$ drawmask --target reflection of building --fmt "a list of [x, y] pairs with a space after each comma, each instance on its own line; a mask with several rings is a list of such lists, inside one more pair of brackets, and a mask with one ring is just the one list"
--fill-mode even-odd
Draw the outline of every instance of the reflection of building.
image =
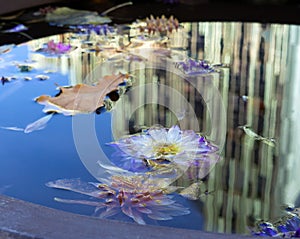
[[[215, 196], [205, 198], [206, 229], [215, 230], [222, 232], [247, 232], [247, 225], [255, 218], [269, 219], [278, 215], [280, 203], [276, 197], [275, 190], [278, 169], [278, 149], [257, 141], [243, 133], [237, 126], [242, 125], [249, 125], [257, 134], [269, 137], [275, 137], [279, 141], [280, 114], [282, 101], [282, 90], [285, 79], [286, 50], [288, 41], [288, 26], [272, 25], [229, 23], [220, 25], [210, 24], [203, 33], [205, 40], [207, 34], [213, 41], [205, 41], [204, 57], [216, 62], [220, 61], [231, 65], [228, 75], [228, 80], [224, 77], [220, 83], [220, 89], [227, 105], [227, 141], [225, 149], [225, 158], [212, 172], [207, 183], [210, 191], [215, 189]], [[218, 48], [216, 45], [221, 47], [213, 55], [209, 49]]]
[[[218, 89], [223, 99], [223, 103], [227, 111], [227, 140], [224, 150], [224, 158], [214, 169], [206, 182], [208, 191], [214, 191], [213, 195], [202, 198], [204, 202], [204, 213], [206, 220], [206, 230], [243, 233], [248, 232], [247, 225], [257, 218], [267, 219], [277, 216], [279, 212], [280, 199], [276, 197], [275, 190], [278, 169], [278, 148], [272, 147], [262, 142], [256, 141], [245, 134], [238, 126], [245, 125], [250, 125], [254, 132], [267, 137], [274, 137], [279, 141], [280, 116], [282, 100], [282, 90], [285, 79], [285, 65], [287, 54], [288, 27], [283, 25], [270, 25], [231, 23], [197, 23], [189, 25], [185, 24], [190, 30], [191, 37], [189, 43], [191, 57], [206, 59], [214, 63], [221, 63], [229, 64], [230, 68], [222, 68], [220, 75], [211, 76], [210, 79]], [[120, 136], [128, 132], [128, 120], [133, 121], [136, 126], [150, 126], [154, 124], [161, 124], [167, 127], [175, 123], [179, 114], [167, 110], [167, 106], [171, 106], [183, 112], [187, 106], [180, 97], [165, 92], [161, 85], [167, 85], [179, 92], [182, 97], [188, 100], [191, 107], [195, 111], [199, 121], [188, 120], [182, 128], [191, 129], [199, 129], [205, 132], [210, 130], [210, 118], [202, 98], [193, 87], [178, 76], [167, 71], [148, 69], [147, 71], [141, 70], [137, 71], [139, 84], [157, 82], [156, 86], [138, 88], [137, 92], [124, 97], [121, 101], [120, 106], [115, 113], [115, 122], [114, 126], [115, 136]], [[204, 87], [205, 79], [200, 77], [194, 84], [199, 88]], [[190, 119], [189, 110], [185, 118]], [[159, 105], [149, 104], [157, 101]]]

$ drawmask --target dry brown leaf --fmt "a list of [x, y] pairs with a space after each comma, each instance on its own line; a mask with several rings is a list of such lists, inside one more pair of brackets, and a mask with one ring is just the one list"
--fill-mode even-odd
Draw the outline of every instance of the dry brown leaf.
[[57, 97], [53, 97], [46, 95], [39, 96], [36, 100], [39, 104], [45, 105], [44, 112], [52, 112], [61, 113], [65, 115], [74, 115], [80, 113], [91, 113], [96, 111], [100, 107], [104, 106], [104, 99], [106, 95], [113, 91], [118, 89], [119, 84], [123, 83], [126, 79], [130, 78], [128, 74], [123, 74], [119, 73], [121, 74], [105, 76], [98, 81], [97, 84], [92, 86], [84, 84], [78, 84], [72, 87], [60, 87], [61, 92]]

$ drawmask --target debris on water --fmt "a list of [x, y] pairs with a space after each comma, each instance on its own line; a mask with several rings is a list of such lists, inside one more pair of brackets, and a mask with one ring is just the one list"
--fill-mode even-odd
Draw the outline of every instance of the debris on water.
[[275, 139], [273, 138], [264, 137], [259, 135], [252, 130], [249, 126], [245, 125], [243, 126], [239, 126], [238, 128], [242, 129], [246, 134], [247, 135], [255, 140], [260, 141], [270, 146], [275, 147], [276, 143]]
[[18, 69], [19, 67], [20, 72], [29, 72], [34, 68], [32, 66], [28, 65], [17, 65]]
[[50, 77], [46, 75], [38, 75], [34, 77], [42, 81], [48, 80]]
[[12, 49], [13, 48], [15, 47], [15, 44], [10, 44], [6, 45], [0, 46], [0, 54], [4, 54], [10, 52]]
[[24, 25], [23, 24], [19, 24], [9, 29], [1, 31], [4, 33], [12, 33], [24, 31], [29, 29]]
[[23, 78], [25, 79], [23, 80], [27, 81], [31, 81], [32, 79], [32, 77], [27, 76]]
[[11, 81], [11, 79], [7, 77], [2, 76], [1, 79], [1, 81], [2, 85], [3, 85]]

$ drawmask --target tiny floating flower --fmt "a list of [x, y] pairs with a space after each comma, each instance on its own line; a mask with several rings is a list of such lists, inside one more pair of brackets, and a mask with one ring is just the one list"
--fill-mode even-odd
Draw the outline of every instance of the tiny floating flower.
[[91, 34], [92, 32], [97, 34], [98, 35], [105, 35], [105, 36], [111, 33], [114, 33], [115, 29], [112, 27], [106, 24], [102, 24], [104, 25], [80, 25], [72, 26], [71, 28], [79, 29], [80, 31], [84, 33]]
[[258, 222], [255, 228], [253, 229], [252, 230], [252, 234], [258, 236], [263, 236], [287, 238], [300, 238], [300, 218], [298, 214], [298, 209], [292, 210], [290, 210], [290, 208], [286, 211], [286, 215], [274, 221], [268, 222]]
[[146, 30], [150, 34], [155, 34], [156, 32], [161, 33], [168, 33], [166, 32], [172, 33], [173, 29], [177, 31], [179, 27], [179, 21], [171, 15], [169, 19], [167, 19], [163, 14], [161, 18], [157, 17], [155, 19], [153, 15], [151, 15], [149, 19], [147, 16], [146, 21], [146, 26], [144, 27], [140, 27], [140, 31], [142, 32]]
[[191, 58], [181, 62], [177, 62], [175, 65], [175, 67], [182, 71], [184, 74], [189, 75], [210, 74], [209, 73], [217, 72], [216, 71], [211, 65], [210, 65], [205, 61], [199, 60], [195, 60]]
[[55, 44], [54, 40], [52, 40], [48, 42], [45, 48], [44, 48], [40, 50], [47, 53], [56, 54], [63, 54], [68, 53], [71, 49], [72, 48], [70, 44], [67, 44], [69, 45], [60, 42], [56, 43]]
[[189, 210], [180, 204], [176, 203], [172, 198], [172, 196], [167, 194], [170, 190], [174, 192], [174, 187], [168, 188], [164, 180], [154, 180], [144, 176], [132, 176], [128, 177], [115, 175], [111, 177], [111, 181], [107, 184], [99, 183], [85, 183], [77, 179], [63, 179], [50, 182], [46, 184], [49, 187], [68, 190], [90, 196], [98, 200], [73, 200], [54, 198], [57, 202], [72, 203], [95, 206], [95, 216], [99, 216], [101, 218], [105, 218], [113, 216], [121, 212], [131, 218], [136, 222], [140, 224], [146, 224], [145, 220], [145, 216], [154, 220], [171, 220], [175, 216], [180, 216], [190, 214]]

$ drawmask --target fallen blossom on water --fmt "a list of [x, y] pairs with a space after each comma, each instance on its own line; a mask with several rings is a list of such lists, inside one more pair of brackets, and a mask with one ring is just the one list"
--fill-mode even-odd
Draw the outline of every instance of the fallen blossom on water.
[[216, 71], [210, 64], [209, 65], [206, 61], [200, 60], [196, 60], [191, 58], [181, 62], [177, 62], [175, 65], [175, 67], [182, 71], [184, 74], [189, 75], [210, 74], [209, 73], [217, 72]]
[[141, 25], [140, 29], [143, 33], [146, 29], [149, 34], [155, 34], [156, 32], [161, 33], [165, 33], [170, 32], [171, 34], [173, 30], [177, 30], [179, 27], [179, 21], [171, 15], [170, 18], [166, 18], [163, 14], [162, 17], [157, 17], [155, 18], [152, 14], [149, 19], [148, 16], [145, 21], [146, 22], [146, 26], [142, 27]]
[[54, 40], [52, 40], [48, 42], [46, 48], [42, 49], [46, 52], [49, 53], [59, 54], [63, 54], [69, 52], [71, 49], [72, 48], [70, 44], [65, 44], [60, 42], [56, 43], [55, 44]]
[[268, 237], [285, 238], [300, 238], [300, 224], [299, 209], [297, 208], [290, 208], [286, 209], [286, 214], [280, 218], [272, 221], [266, 222], [268, 221], [257, 222], [256, 227], [251, 229], [253, 235], [258, 236]]
[[78, 29], [85, 33], [90, 34], [93, 32], [94, 33], [98, 35], [106, 35], [110, 33], [112, 33], [116, 30], [114, 28], [106, 24], [100, 25], [94, 25], [91, 24], [87, 25], [80, 25], [72, 26], [69, 28]]

